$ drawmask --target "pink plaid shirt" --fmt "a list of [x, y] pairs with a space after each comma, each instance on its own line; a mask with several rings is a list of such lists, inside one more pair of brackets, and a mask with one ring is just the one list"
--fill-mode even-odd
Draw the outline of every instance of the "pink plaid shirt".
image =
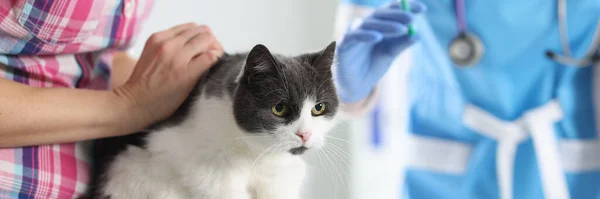
[[[108, 89], [113, 51], [127, 48], [140, 30], [142, 22], [147, 18], [153, 1], [147, 0], [0, 0], [0, 77], [36, 87], [61, 87], [99, 89]], [[84, 192], [88, 181], [89, 161], [87, 142], [78, 143], [16, 148], [0, 149], [0, 199], [9, 198], [75, 198]]]

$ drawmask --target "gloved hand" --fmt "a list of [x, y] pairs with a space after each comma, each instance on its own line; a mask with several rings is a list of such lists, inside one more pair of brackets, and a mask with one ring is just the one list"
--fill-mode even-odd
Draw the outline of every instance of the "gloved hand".
[[413, 44], [418, 37], [418, 30], [412, 35], [408, 36], [408, 24], [411, 24], [414, 15], [422, 13], [427, 8], [420, 2], [416, 0], [410, 3], [411, 12], [404, 12], [400, 3], [392, 3], [376, 10], [365, 18], [357, 28], [352, 30], [347, 31], [339, 43], [337, 49], [337, 62], [336, 75], [338, 87], [338, 93], [342, 102], [347, 103], [351, 103], [359, 101], [368, 96], [381, 78], [387, 71], [397, 56], [404, 50]]

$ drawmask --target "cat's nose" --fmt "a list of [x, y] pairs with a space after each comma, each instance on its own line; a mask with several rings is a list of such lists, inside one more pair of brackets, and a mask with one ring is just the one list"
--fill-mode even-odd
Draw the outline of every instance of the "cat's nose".
[[304, 143], [309, 140], [312, 134], [309, 132], [305, 132], [299, 131], [295, 134], [300, 137], [303, 143]]

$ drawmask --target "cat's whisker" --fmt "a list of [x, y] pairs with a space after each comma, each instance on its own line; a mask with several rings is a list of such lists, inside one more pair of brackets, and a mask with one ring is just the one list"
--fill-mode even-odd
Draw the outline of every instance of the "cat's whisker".
[[286, 144], [284, 143], [280, 143], [272, 150], [271, 150], [272, 152], [268, 155], [265, 157], [270, 157], [278, 151], [280, 146], [284, 146]]
[[352, 143], [344, 139], [338, 138], [333, 136], [325, 135], [326, 138], [330, 138], [335, 140], [343, 142], [349, 145], [352, 145]]
[[[343, 184], [343, 181], [342, 177], [338, 170], [334, 168], [337, 167], [334, 165], [332, 157], [328, 155], [327, 151], [323, 150], [323, 153], [328, 161], [333, 174], [334, 174], [334, 179], [337, 179], [333, 182], [337, 185], [340, 185], [339, 182], [341, 180]], [[337, 193], [337, 186], [335, 192]], [[342, 187], [343, 185], [342, 183]], [[339, 178], [339, 181], [338, 180]]]
[[326, 83], [330, 81], [330, 79], [326, 79], [322, 81], [317, 88], [317, 90], [320, 90], [321, 86], [322, 86]]
[[274, 89], [270, 91], [266, 94], [267, 96], [272, 93], [276, 92], [280, 92], [281, 91], [285, 92], [285, 90], [281, 89]]
[[[332, 150], [331, 149], [333, 148], [329, 147], [330, 148], [324, 147], [327, 149], [329, 149], [332, 151], [331, 155], [336, 158], [333, 159], [333, 160], [337, 166], [341, 167], [342, 168], [337, 168], [342, 170], [342, 173], [340, 174], [340, 178], [342, 178], [342, 186], [343, 186], [346, 197], [347, 199], [348, 195], [347, 196], [349, 189], [346, 183], [346, 181], [348, 178], [345, 168], [344, 169], [342, 163], [341, 163], [336, 159], [342, 159], [348, 168], [349, 168], [349, 164], [348, 163], [344, 161], [342, 157], [340, 157], [339, 153], [336, 152]], [[342, 176], [341, 176], [343, 173], [343, 179]], [[339, 169], [338, 172], [339, 174]], [[326, 144], [325, 146], [327, 146]]]
[[346, 158], [349, 159], [351, 158], [351, 155], [338, 146], [332, 143], [328, 143], [328, 144], [324, 146], [329, 147], [336, 150], [337, 151]]
[[330, 154], [335, 157], [335, 158], [340, 160], [340, 165], [338, 166], [343, 167], [339, 169], [349, 169], [350, 167], [350, 165], [348, 161], [346, 160], [349, 159], [345, 157], [334, 148], [330, 148], [332, 147], [325, 149], [329, 150]]
[[[333, 145], [325, 145], [327, 146], [324, 148], [330, 149], [331, 153], [332, 151], [332, 155], [334, 155], [342, 161], [340, 164], [342, 163], [345, 164], [346, 168], [350, 169], [350, 163], [348, 162], [350, 158], [349, 154], [347, 153], [337, 146]], [[345, 165], [340, 165], [343, 166]]]
[[[319, 165], [324, 171], [327, 175], [327, 176], [332, 183], [334, 182], [333, 177], [332, 178], [331, 173], [328, 168], [324, 165], [324, 161], [325, 157], [321, 158], [321, 149], [317, 149], [316, 152], [317, 152], [317, 156], [319, 159]], [[334, 199], [335, 199], [335, 182], [334, 184]]]
[[338, 184], [336, 179], [333, 174], [334, 173], [331, 168], [329, 162], [329, 161], [325, 156], [323, 151], [321, 150], [323, 149], [318, 149], [317, 152], [319, 155], [320, 158], [322, 155], [324, 160], [325, 158], [325, 164], [324, 166], [327, 171], [325, 171], [330, 179], [333, 183], [334, 187], [334, 197], [332, 198], [336, 199], [337, 197], [337, 188]]
[[251, 165], [250, 170], [252, 170], [256, 162], [267, 152], [273, 147], [278, 144], [280, 143], [275, 143], [273, 144], [259, 154], [259, 156], [255, 159]]
[[[263, 157], [262, 158], [267, 158], [271, 156], [276, 150], [276, 148], [277, 148], [283, 144], [283, 143], [280, 142], [276, 142], [268, 148], [264, 150], [261, 154], [265, 154], [271, 152], [270, 154]], [[250, 168], [250, 169], [253, 173], [255, 171], [252, 171], [256, 162], [260, 160], [259, 159], [262, 157], [259, 156], [253, 163]]]
[[334, 161], [334, 160], [331, 155], [327, 150], [322, 151], [324, 152], [324, 153], [327, 157], [330, 163], [331, 167], [334, 172], [333, 173], [336, 177], [337, 181], [335, 182], [339, 185], [337, 186], [341, 186], [342, 188], [340, 191], [344, 192], [345, 188], [344, 187], [344, 183], [341, 175]]

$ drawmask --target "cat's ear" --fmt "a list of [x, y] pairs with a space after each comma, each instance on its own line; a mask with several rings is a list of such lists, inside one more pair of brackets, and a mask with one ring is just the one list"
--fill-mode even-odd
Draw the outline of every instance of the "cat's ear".
[[333, 63], [334, 61], [336, 47], [336, 43], [334, 40], [333, 42], [329, 44], [326, 48], [319, 52], [315, 54], [313, 60], [312, 65], [317, 68], [321, 70], [323, 70], [330, 71]]
[[259, 45], [254, 46], [247, 56], [244, 71], [247, 74], [266, 72], [273, 70], [277, 67], [277, 63], [267, 47], [261, 44], [257, 44]]

